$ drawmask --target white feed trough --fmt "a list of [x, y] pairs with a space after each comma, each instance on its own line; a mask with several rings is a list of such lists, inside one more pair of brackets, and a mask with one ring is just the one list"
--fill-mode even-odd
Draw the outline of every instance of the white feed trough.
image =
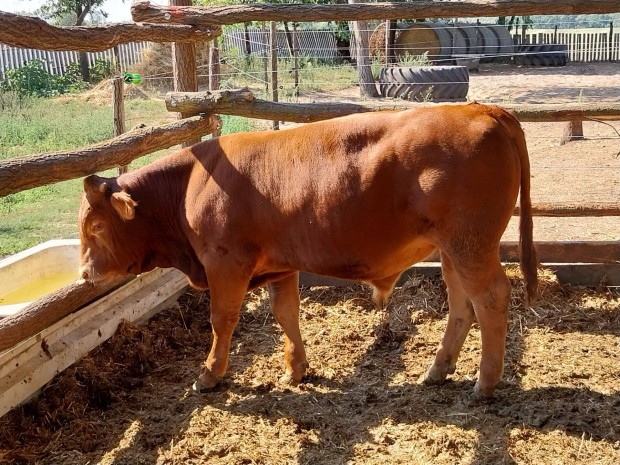
[[14, 314], [34, 301], [78, 279], [79, 247], [79, 240], [75, 239], [55, 240], [49, 241], [0, 261], [0, 318]]
[[[69, 309], [71, 313], [36, 334], [23, 340], [12, 347], [0, 352], [0, 416], [32, 397], [56, 375], [112, 336], [121, 320], [135, 321], [147, 319], [157, 312], [172, 305], [187, 287], [186, 277], [176, 269], [156, 269], [138, 277], [98, 298], [82, 308]], [[75, 287], [78, 276], [79, 240], [58, 240], [48, 242], [0, 261], [0, 319], [5, 329], [31, 309], [28, 304], [44, 296], [56, 302], [56, 294], [47, 295], [68, 285]]]

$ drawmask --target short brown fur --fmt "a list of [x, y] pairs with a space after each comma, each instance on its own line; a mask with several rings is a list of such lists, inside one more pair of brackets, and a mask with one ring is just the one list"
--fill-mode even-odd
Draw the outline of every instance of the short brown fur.
[[510, 287], [499, 261], [499, 243], [521, 191], [521, 239], [522, 265], [528, 296], [533, 299], [537, 285], [535, 252], [533, 248], [528, 159], [523, 132], [515, 118], [497, 107], [474, 104], [357, 115], [311, 124], [290, 130], [228, 135], [183, 149], [147, 166], [116, 178], [105, 179], [94, 176], [87, 178], [80, 214], [82, 277], [100, 281], [117, 274], [136, 274], [158, 267], [175, 267], [186, 273], [192, 286], [211, 290], [211, 314], [214, 338], [211, 351], [196, 387], [212, 388], [226, 371], [230, 341], [245, 293], [251, 287], [270, 283], [273, 311], [286, 333], [286, 380], [300, 382], [308, 365], [298, 326], [299, 299], [297, 288], [298, 270], [363, 281], [373, 286], [376, 304], [384, 305], [402, 271], [439, 248], [451, 306], [448, 327], [434, 363], [422, 380], [427, 383], [442, 382], [454, 369], [461, 346], [475, 315], [482, 332], [482, 355], [476, 395], [491, 396], [502, 375]]

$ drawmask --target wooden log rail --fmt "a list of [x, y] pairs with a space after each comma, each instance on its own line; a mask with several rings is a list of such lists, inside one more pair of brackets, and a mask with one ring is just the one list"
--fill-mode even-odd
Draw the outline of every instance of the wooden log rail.
[[189, 24], [194, 25], [227, 25], [244, 22], [257, 21], [289, 21], [296, 22], [319, 21], [392, 20], [398, 19], [458, 17], [463, 18], [469, 17], [560, 14], [591, 14], [620, 12], [620, 2], [616, 0], [467, 0], [456, 2], [443, 2], [435, 0], [424, 0], [407, 3], [370, 3], [325, 5], [317, 4], [245, 4], [216, 7], [177, 7], [152, 5], [148, 0], [134, 2], [131, 8], [133, 20], [141, 22]]
[[221, 34], [221, 29], [218, 25], [202, 26], [142, 24], [131, 23], [93, 26], [59, 27], [53, 26], [41, 19], [4, 12], [0, 12], [0, 42], [11, 46], [54, 51], [66, 50], [90, 52], [97, 52], [106, 50], [120, 44], [143, 41], [158, 42], [186, 42], [209, 41]]
[[[389, 110], [400, 110], [437, 104], [407, 102], [402, 100], [377, 100], [361, 103], [333, 103], [329, 102], [313, 103], [284, 103], [258, 99], [247, 89], [240, 89], [215, 92], [168, 93], [166, 97], [166, 106], [168, 111], [175, 112], [228, 114], [261, 119], [305, 123], [324, 120], [356, 113]], [[539, 104], [535, 105], [515, 104], [500, 105], [511, 111], [523, 122], [546, 122], [569, 121], [576, 119], [620, 120], [620, 104], [610, 103], [606, 104]]]
[[53, 183], [89, 175], [107, 169], [127, 165], [133, 160], [147, 154], [179, 144], [187, 140], [209, 134], [218, 129], [219, 121], [207, 116], [196, 116], [191, 118], [160, 126], [134, 130], [108, 141], [73, 151], [65, 151], [12, 159], [0, 161], [0, 197], [20, 191]]
[[84, 306], [128, 281], [128, 279], [118, 279], [107, 284], [94, 285], [82, 280], [73, 283], [36, 301], [13, 315], [0, 320], [0, 352], [12, 347], [21, 341], [39, 332], [55, 323], [74, 311]]

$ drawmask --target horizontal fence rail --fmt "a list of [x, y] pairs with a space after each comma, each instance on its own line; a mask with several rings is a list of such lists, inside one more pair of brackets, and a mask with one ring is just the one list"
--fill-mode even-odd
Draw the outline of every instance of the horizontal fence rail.
[[[166, 97], [166, 106], [168, 111], [195, 114], [204, 112], [209, 113], [235, 115], [253, 118], [302, 123], [314, 122], [355, 113], [390, 110], [402, 110], [435, 104], [409, 102], [402, 100], [390, 100], [370, 101], [366, 103], [284, 103], [258, 99], [249, 89], [238, 89], [213, 92], [169, 92]], [[620, 120], [620, 104], [608, 103], [610, 104], [503, 104], [502, 107], [511, 111], [523, 122], [550, 122], [580, 120]]]
[[254, 21], [342, 21], [429, 18], [454, 18], [510, 16], [520, 15], [569, 14], [591, 14], [620, 12], [620, 2], [616, 0], [467, 0], [456, 2], [449, 2], [422, 0], [409, 3], [368, 3], [323, 5], [317, 4], [245, 4], [216, 7], [176, 6], [160, 6], [151, 4], [148, 0], [133, 2], [131, 9], [133, 21], [170, 24], [185, 24], [198, 26], [225, 25]]
[[105, 25], [62, 27], [53, 26], [39, 18], [7, 13], [0, 11], [0, 43], [18, 47], [46, 50], [103, 51], [124, 43], [145, 41], [158, 42], [184, 42], [207, 41], [221, 34], [221, 30], [218, 26], [198, 27], [188, 26], [126, 23]]
[[81, 177], [111, 168], [127, 165], [136, 158], [212, 133], [222, 125], [218, 117], [196, 116], [161, 126], [133, 130], [111, 140], [73, 151], [65, 151], [11, 159], [0, 161], [0, 197], [25, 190], [62, 181]]

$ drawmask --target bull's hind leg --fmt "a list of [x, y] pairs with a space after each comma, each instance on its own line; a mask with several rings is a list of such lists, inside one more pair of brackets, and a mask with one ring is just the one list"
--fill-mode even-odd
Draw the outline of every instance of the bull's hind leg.
[[305, 374], [308, 364], [299, 326], [300, 299], [299, 294], [299, 273], [294, 273], [278, 281], [268, 284], [271, 304], [273, 313], [277, 321], [283, 329], [285, 336], [285, 345], [284, 354], [286, 369], [285, 374], [281, 379], [282, 382], [295, 384], [300, 382]]
[[246, 294], [249, 280], [233, 279], [234, 273], [225, 273], [208, 274], [211, 298], [211, 319], [213, 340], [210, 352], [200, 375], [194, 386], [194, 390], [198, 392], [204, 392], [214, 387], [226, 372], [232, 335], [239, 320], [240, 309]]
[[509, 305], [511, 288], [510, 283], [497, 257], [487, 276], [487, 284], [483, 287], [479, 287], [475, 283], [469, 292], [480, 328], [482, 343], [482, 351], [479, 374], [475, 387], [475, 394], [484, 397], [490, 397], [503, 376]]
[[474, 319], [474, 310], [471, 302], [462, 285], [451, 260], [446, 254], [442, 252], [441, 261], [443, 278], [447, 287], [449, 310], [447, 326], [436, 355], [434, 362], [420, 380], [426, 384], [437, 384], [442, 382], [446, 379], [447, 375], [455, 372], [457, 359]]
[[508, 314], [511, 286], [501, 265], [498, 250], [484, 254], [479, 254], [475, 258], [470, 256], [464, 260], [451, 256], [457, 273], [464, 290], [470, 299], [480, 328], [482, 344], [482, 352], [478, 379], [475, 386], [475, 395], [483, 397], [491, 397], [503, 374]]

